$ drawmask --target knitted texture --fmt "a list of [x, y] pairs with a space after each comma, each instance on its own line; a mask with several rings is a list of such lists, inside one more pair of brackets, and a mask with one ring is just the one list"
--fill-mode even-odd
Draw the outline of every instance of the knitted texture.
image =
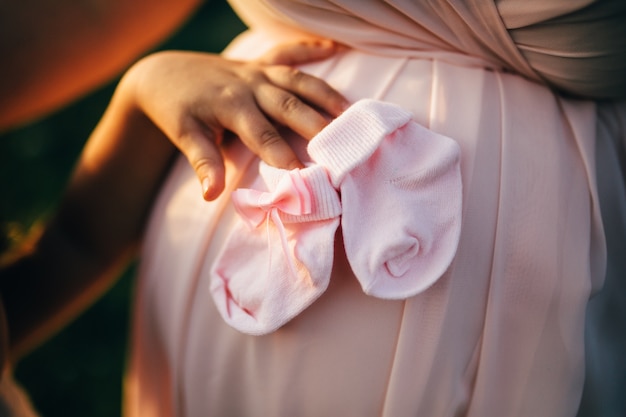
[[309, 144], [308, 151], [313, 160], [328, 170], [333, 184], [340, 191], [342, 206], [342, 227], [346, 256], [365, 293], [385, 299], [401, 299], [410, 297], [426, 289], [442, 276], [454, 257], [460, 235], [462, 199], [462, 187], [460, 169], [460, 149], [454, 140], [427, 129], [411, 120], [411, 114], [396, 105], [373, 100], [363, 100], [356, 103], [312, 140]]
[[272, 332], [290, 320], [314, 302], [328, 287], [334, 257], [334, 237], [341, 218], [344, 245], [347, 259], [364, 292], [369, 295], [386, 299], [405, 299], [425, 290], [440, 278], [451, 264], [459, 241], [461, 224], [462, 188], [460, 169], [460, 149], [454, 140], [431, 131], [412, 121], [410, 113], [395, 105], [373, 100], [361, 100], [353, 105], [312, 139], [307, 148], [313, 163], [305, 169], [288, 171], [271, 167], [261, 161], [259, 178], [250, 189], [237, 189], [231, 197], [239, 216], [212, 270], [211, 291], [218, 310], [226, 322], [242, 332], [258, 335]]
[[333, 239], [338, 226], [341, 208], [337, 192], [331, 185], [326, 171], [320, 165], [290, 171], [274, 168], [260, 162], [260, 177], [250, 189], [240, 189], [233, 192], [232, 201], [239, 215], [212, 270], [211, 291], [218, 310], [226, 322], [242, 332], [258, 335], [273, 331], [301, 312], [323, 293], [328, 286], [333, 260]]

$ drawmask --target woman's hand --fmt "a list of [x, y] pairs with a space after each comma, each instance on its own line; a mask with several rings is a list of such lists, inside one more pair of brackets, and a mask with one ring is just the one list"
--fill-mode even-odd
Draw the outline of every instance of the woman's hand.
[[229, 61], [214, 55], [184, 52], [166, 52], [154, 54], [137, 63], [122, 79], [105, 113], [86, 144], [57, 211], [31, 250], [6, 268], [0, 267], [0, 293], [4, 301], [11, 335], [10, 356], [15, 358], [32, 348], [80, 312], [108, 288], [137, 252], [148, 213], [176, 150], [172, 143], [186, 155], [204, 185], [204, 198], [213, 200], [224, 189], [224, 166], [219, 148], [225, 129], [234, 132], [258, 155], [272, 165], [287, 168], [298, 166], [299, 162], [290, 148], [279, 135], [272, 121], [286, 125], [306, 138], [310, 138], [328, 123], [321, 111], [336, 117], [347, 105], [345, 99], [322, 81], [280, 64], [297, 64], [327, 57], [336, 51], [333, 43], [306, 41], [273, 50], [259, 61], [248, 63]]
[[336, 51], [336, 45], [329, 41], [308, 40], [281, 46], [271, 51], [258, 61], [248, 62], [231, 61], [215, 55], [190, 52], [162, 52], [151, 55], [137, 63], [121, 81], [119, 92], [130, 94], [136, 105], [186, 156], [201, 181], [204, 199], [209, 200], [216, 198], [224, 189], [224, 165], [219, 147], [226, 130], [236, 134], [248, 148], [269, 164], [281, 168], [289, 169], [303, 166], [291, 148], [280, 135], [274, 123], [284, 125], [309, 140], [329, 122], [323, 112], [335, 118], [348, 106], [347, 100], [323, 81], [289, 66], [328, 57]]

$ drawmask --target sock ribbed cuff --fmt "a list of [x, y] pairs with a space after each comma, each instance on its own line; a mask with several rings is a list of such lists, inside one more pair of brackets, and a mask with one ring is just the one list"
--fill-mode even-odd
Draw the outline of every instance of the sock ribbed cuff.
[[386, 136], [410, 121], [412, 117], [411, 113], [394, 104], [368, 99], [363, 99], [354, 104], [325, 128], [311, 140], [308, 146], [308, 152], [312, 159], [327, 169], [333, 185], [338, 188], [346, 174], [365, 161], [372, 155]]

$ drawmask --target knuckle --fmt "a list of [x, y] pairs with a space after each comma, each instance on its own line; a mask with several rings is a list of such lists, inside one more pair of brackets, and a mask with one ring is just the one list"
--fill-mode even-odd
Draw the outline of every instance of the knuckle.
[[263, 131], [259, 136], [259, 140], [261, 149], [268, 149], [273, 147], [281, 142], [282, 138], [278, 132], [274, 130], [269, 129]]
[[293, 84], [297, 85], [303, 82], [304, 82], [307, 77], [307, 75], [303, 72], [297, 68], [291, 67], [286, 67], [287, 75]]
[[297, 85], [306, 79], [307, 75], [299, 69], [293, 66], [282, 64], [278, 64], [274, 65], [271, 65], [265, 68], [265, 72], [273, 78], [278, 80], [282, 84], [293, 86]]
[[218, 102], [222, 104], [227, 104], [240, 101], [247, 93], [247, 89], [238, 84], [231, 83], [230, 85], [224, 87], [220, 90], [218, 98]]
[[219, 162], [216, 158], [208, 157], [201, 157], [190, 162], [195, 172], [199, 172], [212, 169], [217, 166]]
[[286, 94], [280, 101], [279, 106], [281, 110], [286, 113], [292, 113], [300, 109], [301, 103], [299, 99], [295, 96], [290, 94]]

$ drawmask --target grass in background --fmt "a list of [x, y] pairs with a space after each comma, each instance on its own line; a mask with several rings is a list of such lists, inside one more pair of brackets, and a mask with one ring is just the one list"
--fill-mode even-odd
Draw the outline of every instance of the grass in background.
[[[28, 391], [35, 405], [44, 417], [109, 417], [119, 415], [121, 410], [122, 378], [125, 364], [131, 295], [133, 284], [133, 272], [132, 267], [108, 293], [85, 313], [45, 344], [22, 360], [16, 368], [16, 377]], [[51, 116], [0, 136], [0, 253], [23, 238], [35, 226], [46, 218], [56, 205], [74, 164], [85, 141], [103, 113], [115, 88], [116, 81]], [[218, 52], [244, 27], [223, 0], [209, 0], [180, 31], [158, 49], [176, 49]]]

